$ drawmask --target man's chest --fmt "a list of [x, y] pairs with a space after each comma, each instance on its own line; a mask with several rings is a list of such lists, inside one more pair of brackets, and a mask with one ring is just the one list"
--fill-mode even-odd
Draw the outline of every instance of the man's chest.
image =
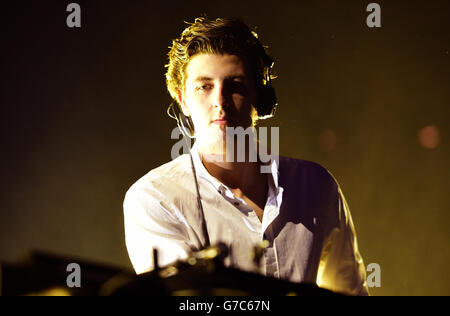
[[245, 201], [246, 204], [254, 211], [261, 222], [262, 222], [263, 218], [264, 210], [262, 207], [266, 204], [267, 198], [267, 194], [264, 194], [260, 193], [255, 195], [251, 198], [238, 189], [237, 190], [233, 189], [231, 189], [232, 193], [237, 197]]

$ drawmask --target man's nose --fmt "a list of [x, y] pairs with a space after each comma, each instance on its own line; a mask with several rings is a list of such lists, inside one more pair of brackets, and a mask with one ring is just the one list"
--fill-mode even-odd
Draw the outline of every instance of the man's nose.
[[226, 106], [226, 102], [225, 87], [222, 85], [218, 86], [217, 86], [214, 92], [213, 97], [213, 105], [214, 107], [225, 108]]

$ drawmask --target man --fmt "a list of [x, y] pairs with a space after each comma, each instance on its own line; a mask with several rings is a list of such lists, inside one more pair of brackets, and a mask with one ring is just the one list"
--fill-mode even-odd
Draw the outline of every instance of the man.
[[[267, 245], [263, 252], [261, 274], [296, 282], [316, 283], [320, 286], [335, 291], [358, 295], [368, 295], [364, 265], [357, 246], [355, 231], [346, 201], [337, 183], [328, 171], [316, 163], [274, 155], [270, 161], [263, 161], [258, 152], [258, 160], [250, 159], [253, 152], [252, 137], [246, 137], [244, 159], [235, 159], [229, 155], [231, 146], [226, 147], [230, 129], [254, 127], [257, 120], [272, 115], [276, 104], [275, 93], [270, 84], [272, 61], [254, 33], [239, 19], [212, 19], [198, 18], [174, 41], [169, 54], [169, 62], [166, 76], [168, 89], [189, 121], [196, 140], [189, 156], [185, 154], [151, 171], [135, 183], [127, 192], [124, 203], [126, 243], [132, 264], [138, 274], [154, 269], [151, 253], [154, 248], [158, 249], [160, 266], [186, 259], [190, 251], [223, 242], [232, 250], [224, 264], [248, 271], [255, 269], [250, 254], [254, 246], [266, 239]], [[262, 167], [268, 167], [269, 172], [262, 172]]]

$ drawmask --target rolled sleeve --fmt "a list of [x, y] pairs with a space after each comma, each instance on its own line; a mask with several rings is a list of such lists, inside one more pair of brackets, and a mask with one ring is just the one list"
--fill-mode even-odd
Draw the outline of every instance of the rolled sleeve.
[[321, 255], [317, 277], [317, 282], [318, 286], [329, 289], [336, 292], [353, 295], [367, 296], [369, 294], [366, 282], [366, 273], [364, 263], [358, 249], [355, 230], [348, 205], [341, 190], [339, 188], [339, 226], [332, 229], [329, 235], [325, 240]]

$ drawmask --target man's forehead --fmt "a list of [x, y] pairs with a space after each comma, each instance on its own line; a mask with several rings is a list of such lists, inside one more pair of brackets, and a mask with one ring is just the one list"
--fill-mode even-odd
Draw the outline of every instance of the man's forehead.
[[186, 74], [190, 82], [191, 81], [210, 81], [216, 79], [221, 79], [238, 78], [245, 79], [249, 76], [245, 62], [243, 59], [236, 55], [224, 54], [198, 54], [191, 59], [186, 69]]

